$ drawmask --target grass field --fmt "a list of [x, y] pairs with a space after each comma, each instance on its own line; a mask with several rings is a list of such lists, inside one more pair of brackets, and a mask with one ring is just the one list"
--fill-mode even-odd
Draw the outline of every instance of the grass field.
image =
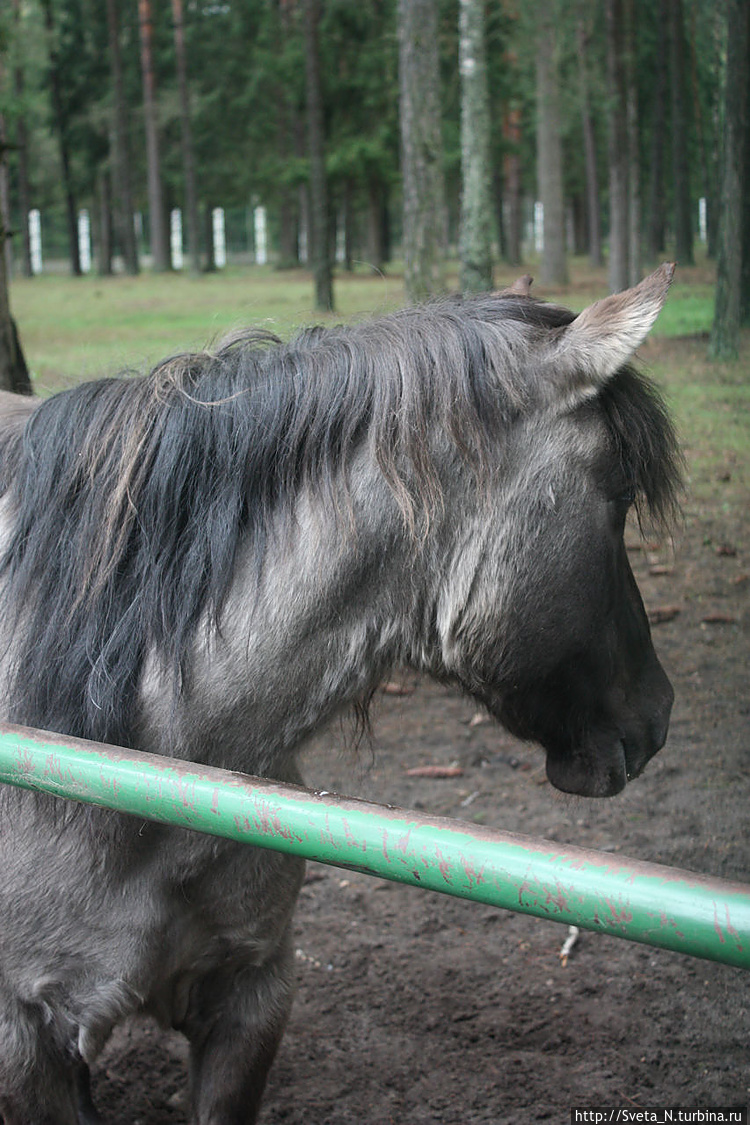
[[[402, 277], [397, 267], [382, 276], [362, 267], [356, 273], [335, 278], [336, 313], [326, 316], [312, 311], [312, 280], [306, 271], [279, 271], [271, 267], [236, 267], [196, 278], [185, 274], [76, 279], [57, 274], [12, 282], [11, 301], [36, 389], [42, 396], [82, 380], [127, 369], [139, 372], [174, 352], [205, 348], [228, 331], [250, 325], [266, 327], [285, 338], [306, 323], [346, 321], [395, 309], [405, 302]], [[733, 364], [708, 363], [705, 346], [713, 315], [713, 268], [705, 264], [678, 271], [666, 306], [639, 356], [666, 391], [697, 477], [707, 482], [718, 473], [731, 471], [726, 465], [747, 465], [750, 448], [750, 335], [745, 335], [745, 357]], [[535, 284], [537, 296], [579, 309], [607, 293], [605, 270], [594, 271], [582, 259], [572, 263], [571, 283], [565, 290], [545, 290]], [[519, 272], [498, 267], [495, 279], [498, 288], [510, 283]], [[536, 272], [533, 262], [524, 268]]]

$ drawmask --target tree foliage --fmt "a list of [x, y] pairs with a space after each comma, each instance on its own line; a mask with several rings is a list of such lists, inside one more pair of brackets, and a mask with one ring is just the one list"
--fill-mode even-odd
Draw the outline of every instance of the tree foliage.
[[[630, 199], [631, 260], [677, 253], [688, 262], [698, 230], [698, 198], [707, 200], [708, 253], [715, 249], [720, 209], [721, 129], [726, 68], [726, 0], [631, 0], [615, 5], [631, 22], [630, 33], [618, 39], [628, 91], [628, 138], [611, 145], [616, 93], [608, 89], [606, 0], [546, 0], [541, 7], [510, 0], [484, 1], [484, 48], [491, 128], [485, 225], [502, 255], [515, 263], [533, 252], [531, 229], [540, 168], [552, 144], [560, 146], [563, 203], [546, 238], [574, 253], [609, 251], [622, 206], [610, 191], [612, 152], [627, 158], [638, 199]], [[292, 264], [308, 240], [311, 166], [306, 136], [305, 0], [183, 0], [186, 77], [199, 209], [207, 216], [214, 206], [250, 208], [263, 203], [268, 213], [272, 247], [279, 265]], [[100, 184], [117, 166], [115, 106], [107, 23], [108, 5], [96, 0], [15, 0], [0, 9], [0, 107], [11, 143], [23, 141], [31, 206], [63, 217], [66, 195], [59, 161], [62, 134], [69, 154], [69, 190], [75, 206], [96, 214], [109, 205]], [[320, 0], [319, 36], [321, 111], [330, 227], [338, 229], [339, 256], [347, 267], [364, 260], [379, 269], [401, 242], [404, 197], [399, 125], [398, 0]], [[170, 0], [152, 0], [154, 69], [165, 211], [185, 204], [184, 96], [180, 87]], [[440, 171], [444, 181], [448, 241], [457, 249], [461, 208], [461, 86], [459, 68], [459, 0], [435, 0], [439, 73]], [[129, 110], [129, 165], [133, 208], [148, 216], [147, 168], [137, 0], [117, 0], [124, 100]], [[539, 30], [546, 12], [558, 91], [551, 121], [553, 140], [544, 140], [550, 114], [539, 114]], [[24, 225], [18, 148], [9, 151], [13, 229]], [[56, 113], [51, 48], [56, 62], [61, 113]], [[55, 28], [51, 38], [43, 35], [47, 12]], [[115, 252], [123, 256], [122, 234], [115, 236]]]

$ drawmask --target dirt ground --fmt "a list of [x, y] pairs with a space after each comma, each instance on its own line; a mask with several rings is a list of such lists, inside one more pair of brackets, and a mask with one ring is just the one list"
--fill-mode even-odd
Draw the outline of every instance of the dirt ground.
[[[745, 1106], [750, 1098], [750, 972], [584, 932], [563, 968], [558, 955], [567, 930], [561, 925], [311, 864], [297, 914], [298, 994], [286, 1036], [269, 1081], [262, 1125], [523, 1125], [528, 1122], [568, 1123], [570, 1106], [670, 1107]], [[306, 757], [306, 780], [321, 788], [750, 882], [750, 695], [750, 529], [736, 495], [750, 496], [747, 467], [727, 463], [701, 501], [688, 497], [683, 529], [673, 550], [666, 544], [639, 546], [635, 531], [628, 532], [632, 563], [651, 616], [656, 647], [676, 689], [669, 743], [636, 782], [614, 801], [594, 802], [562, 796], [547, 784], [540, 750], [517, 743], [489, 722], [472, 723], [474, 709], [459, 695], [407, 675], [408, 695], [381, 694], [375, 706], [373, 746], [347, 752], [339, 730], [318, 740]], [[181, 1038], [139, 1021], [115, 1033], [94, 1074], [94, 1095], [111, 1125], [185, 1125], [186, 1052]], [[408, 777], [405, 770], [418, 764], [459, 764], [462, 776], [440, 781]], [[722, 503], [722, 488], [732, 488], [733, 504]]]

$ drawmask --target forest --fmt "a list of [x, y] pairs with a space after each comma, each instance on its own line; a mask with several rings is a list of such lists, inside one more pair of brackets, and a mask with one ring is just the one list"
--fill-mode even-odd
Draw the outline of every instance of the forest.
[[715, 354], [737, 354], [739, 325], [750, 316], [748, 181], [748, 5], [745, 0], [551, 0], [531, 6], [512, 0], [90, 0], [7, 0], [0, 17], [1, 200], [8, 272], [27, 276], [65, 258], [70, 272], [211, 271], [225, 259], [271, 261], [280, 269], [306, 263], [314, 272], [317, 307], [334, 307], [332, 268], [385, 270], [403, 262], [408, 297], [419, 300], [445, 288], [445, 259], [458, 256], [463, 290], [491, 288], [493, 258], [520, 267], [535, 254], [542, 283], [565, 284], [570, 255], [607, 263], [610, 289], [624, 289], [664, 256], [690, 266], [698, 253], [718, 260]]

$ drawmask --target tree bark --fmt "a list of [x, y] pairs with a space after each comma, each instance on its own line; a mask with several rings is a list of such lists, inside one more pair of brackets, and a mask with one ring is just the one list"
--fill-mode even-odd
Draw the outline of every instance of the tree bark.
[[111, 185], [109, 171], [103, 167], [99, 172], [97, 179], [98, 193], [98, 217], [99, 237], [97, 243], [97, 269], [99, 276], [111, 276], [113, 272], [112, 257], [112, 230]]
[[399, 0], [398, 15], [401, 150], [403, 181], [403, 246], [406, 292], [411, 301], [420, 302], [444, 290], [444, 261], [447, 233], [439, 93], [437, 14], [437, 0]]
[[[21, 216], [21, 267], [23, 275], [28, 278], [33, 276], [28, 218], [31, 207], [28, 166], [28, 132], [24, 113], [20, 113], [16, 119], [17, 167], [19, 208]], [[13, 82], [15, 94], [19, 105], [23, 104], [25, 85], [24, 68], [19, 62], [14, 71]], [[21, 6], [20, 0], [13, 0], [13, 9], [16, 34], [20, 34]]]
[[555, 30], [550, 13], [542, 7], [539, 16], [539, 27], [536, 46], [537, 108], [537, 168], [540, 199], [544, 207], [543, 226], [544, 243], [540, 274], [542, 285], [562, 285], [568, 282], [561, 141], [559, 111], [560, 97]]
[[628, 192], [628, 141], [626, 111], [626, 92], [623, 37], [624, 17], [622, 0], [606, 0], [608, 93], [609, 97], [609, 132], [608, 145], [610, 201], [609, 268], [609, 285], [611, 293], [627, 289], [629, 283]]
[[330, 248], [330, 231], [324, 137], [322, 93], [320, 75], [318, 28], [320, 16], [320, 0], [305, 0], [305, 40], [307, 131], [308, 154], [310, 169], [310, 218], [308, 256], [313, 268], [315, 292], [315, 307], [323, 312], [333, 310], [333, 275]]
[[[32, 390], [28, 371], [20, 344], [16, 327], [11, 315], [8, 284], [9, 277], [7, 263], [6, 244], [9, 234], [7, 227], [7, 212], [5, 207], [0, 207], [0, 389], [20, 393], [31, 394]], [[3, 133], [0, 137], [0, 181], [4, 178], [6, 170], [6, 146]], [[2, 81], [2, 58], [0, 58], [0, 85]]]
[[368, 265], [376, 271], [382, 270], [386, 259], [385, 234], [383, 219], [383, 211], [385, 204], [385, 189], [379, 178], [372, 176], [368, 184], [367, 231], [367, 245]]
[[459, 67], [461, 82], [461, 161], [462, 189], [460, 227], [461, 290], [466, 293], [492, 290], [492, 263], [491, 232], [492, 214], [490, 180], [490, 139], [489, 106], [485, 51], [485, 25], [484, 0], [460, 0], [459, 19]]
[[[283, 78], [281, 59], [285, 44], [293, 34], [292, 15], [289, 3], [280, 2], [280, 34], [278, 46], [281, 76], [276, 86], [275, 95], [277, 110], [276, 129], [278, 157], [285, 167], [294, 157], [297, 111]], [[278, 188], [279, 227], [279, 267], [290, 268], [296, 265], [299, 259], [298, 242], [299, 210], [297, 187], [283, 181]]]
[[682, 0], [670, 0], [670, 55], [672, 152], [674, 215], [675, 257], [682, 266], [694, 264], [693, 247], [692, 208], [690, 184], [690, 171], [688, 155], [689, 139], [687, 99], [685, 89], [685, 68], [684, 17]]
[[108, 37], [113, 97], [113, 166], [114, 194], [117, 202], [116, 211], [116, 223], [119, 245], [126, 273], [134, 277], [139, 271], [138, 252], [134, 224], [134, 208], [130, 173], [128, 113], [124, 90], [123, 70], [120, 47], [118, 5], [117, 0], [107, 0]]
[[636, 68], [636, 46], [637, 38], [635, 0], [624, 0], [625, 34], [625, 60], [627, 152], [628, 168], [628, 286], [635, 286], [641, 279], [642, 265], [641, 242], [641, 199], [639, 133], [638, 90]]
[[205, 272], [215, 272], [217, 268], [216, 263], [213, 221], [213, 206], [211, 201], [206, 201], [204, 207], [204, 234], [206, 259], [205, 264]]
[[[20, 343], [16, 326], [11, 314], [6, 266], [5, 243], [7, 235], [4, 224], [0, 220], [0, 389], [28, 395], [33, 393], [28, 370]], [[0, 161], [4, 164], [4, 153], [0, 153]]]
[[151, 0], [138, 0], [144, 106], [144, 117], [146, 137], [150, 241], [154, 271], [163, 272], [170, 268], [169, 237], [164, 206], [162, 184], [159, 134], [157, 116], [155, 76], [153, 58], [153, 25]]
[[521, 246], [522, 242], [521, 168], [520, 153], [521, 127], [521, 112], [517, 105], [509, 108], [505, 119], [503, 131], [507, 146], [503, 164], [503, 194], [506, 205], [506, 220], [504, 230], [504, 254], [507, 264], [515, 266], [521, 264], [522, 258]]
[[746, 78], [746, 90], [744, 132], [744, 155], [742, 217], [743, 224], [742, 239], [742, 257], [740, 295], [740, 312], [741, 324], [745, 326], [750, 325], [750, 78]]
[[[8, 280], [12, 275], [12, 267], [10, 209], [10, 189], [7, 162], [0, 158], [0, 223], [6, 235], [3, 241], [3, 250], [5, 257], [5, 270]], [[0, 157], [4, 156], [8, 147], [5, 118], [4, 114], [0, 114]], [[2, 81], [3, 73], [3, 68], [0, 60], [0, 81]]]
[[593, 118], [591, 111], [587, 54], [590, 37], [582, 16], [578, 22], [577, 37], [582, 126], [585, 162], [586, 204], [586, 214], [589, 258], [592, 266], [599, 267], [603, 262], [601, 232], [599, 190], [596, 151], [596, 143]]
[[668, 0], [659, 0], [657, 53], [652, 125], [652, 138], [649, 163], [650, 174], [648, 212], [647, 245], [648, 258], [653, 262], [663, 255], [665, 247], [664, 168], [663, 153], [666, 146], [665, 127], [665, 105], [667, 81], [667, 44]]
[[191, 262], [191, 268], [194, 273], [200, 273], [199, 228], [197, 191], [194, 148], [192, 132], [190, 101], [185, 44], [183, 0], [172, 0], [175, 52], [178, 76], [182, 154], [185, 196], [185, 203], [188, 249]]
[[50, 90], [54, 118], [57, 133], [65, 200], [66, 220], [68, 234], [71, 271], [74, 276], [80, 276], [82, 272], [81, 268], [78, 237], [77, 215], [70, 164], [67, 117], [63, 96], [63, 86], [55, 37], [55, 27], [51, 0], [42, 0], [42, 5], [48, 42]]
[[723, 158], [715, 312], [708, 354], [713, 358], [724, 360], [738, 358], [741, 314], [741, 298], [743, 231], [743, 212], [746, 208], [745, 199], [750, 185], [744, 182], [746, 164], [745, 153], [748, 132], [746, 118], [748, 99], [747, 55], [750, 44], [750, 32], [747, 0], [727, 0], [728, 46], [724, 103], [725, 109]]

